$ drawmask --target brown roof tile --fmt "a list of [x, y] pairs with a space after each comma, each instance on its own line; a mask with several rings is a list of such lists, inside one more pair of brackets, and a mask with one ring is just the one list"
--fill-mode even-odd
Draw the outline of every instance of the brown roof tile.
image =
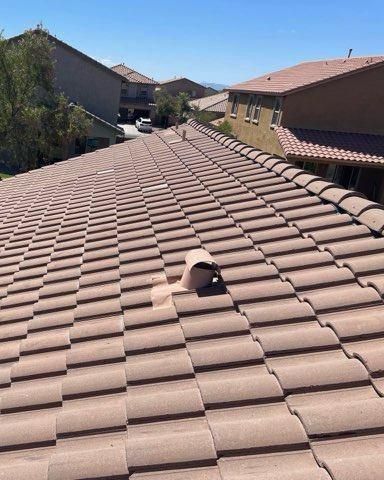
[[355, 133], [347, 133], [331, 131], [315, 130], [280, 127], [276, 129], [278, 139], [287, 158], [298, 158], [310, 161], [314, 159], [319, 160], [325, 160], [339, 162], [341, 161], [356, 165], [360, 164], [377, 165], [382, 165], [384, 162], [384, 137], [380, 135], [374, 135]]
[[[271, 480], [277, 478], [329, 480], [349, 480], [352, 442], [353, 463], [369, 474], [378, 466], [371, 445], [382, 430], [380, 411], [384, 374], [382, 353], [384, 273], [381, 234], [384, 210], [370, 202], [292, 167], [280, 159], [259, 152], [193, 121], [185, 126], [186, 141], [180, 140], [181, 129], [164, 131], [7, 180], [0, 184], [0, 398], [1, 462], [4, 479], [119, 478], [189, 480], [245, 479], [248, 474]], [[198, 246], [210, 251], [221, 270], [215, 286], [191, 291], [174, 291], [185, 267], [185, 254]], [[171, 283], [162, 308], [152, 288]], [[155, 188], [166, 182], [167, 188]]]
[[123, 64], [119, 64], [112, 67], [111, 69], [122, 76], [130, 82], [144, 84], [152, 84], [157, 85], [158, 83], [152, 78], [150, 78], [128, 67]]
[[356, 57], [305, 62], [282, 70], [267, 74], [262, 76], [230, 87], [230, 91], [254, 92], [259, 93], [285, 95], [294, 91], [305, 88], [337, 78], [356, 73], [360, 71], [382, 65], [384, 58], [383, 56], [374, 56], [372, 57]]

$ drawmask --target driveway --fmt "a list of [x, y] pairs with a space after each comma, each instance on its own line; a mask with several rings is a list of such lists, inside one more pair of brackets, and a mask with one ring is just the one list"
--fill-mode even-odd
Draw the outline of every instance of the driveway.
[[[135, 139], [135, 138], [143, 136], [148, 135], [148, 133], [139, 132], [134, 124], [119, 124], [118, 126], [124, 129], [125, 135], [125, 139]], [[162, 130], [159, 128], [153, 127], [153, 131]]]

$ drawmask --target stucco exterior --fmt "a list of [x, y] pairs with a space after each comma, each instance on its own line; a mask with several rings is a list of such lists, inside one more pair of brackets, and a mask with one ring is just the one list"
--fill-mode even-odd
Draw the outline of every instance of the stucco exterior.
[[347, 132], [377, 134], [384, 134], [383, 108], [384, 104], [384, 65], [337, 79], [287, 95], [284, 99], [284, 107], [280, 125], [291, 127]]
[[232, 126], [234, 135], [240, 140], [270, 153], [283, 156], [283, 151], [275, 133], [271, 125], [271, 119], [276, 97], [263, 95], [259, 120], [257, 124], [252, 121], [246, 119], [246, 111], [250, 94], [239, 94], [239, 104], [236, 116], [231, 114], [233, 100], [235, 94], [231, 92], [229, 96], [228, 104], [225, 116], [225, 119], [229, 121]]
[[191, 99], [201, 98], [207, 95], [207, 91], [206, 87], [186, 78], [177, 78], [175, 79], [164, 82], [160, 82], [159, 88], [166, 90], [170, 95], [175, 96], [182, 92], [188, 93]]
[[[156, 84], [150, 84], [136, 83], [127, 81], [123, 81], [121, 92], [120, 105], [120, 116], [123, 121], [130, 120], [135, 120], [140, 117], [148, 117], [154, 120], [156, 115], [154, 95]], [[142, 94], [146, 91], [146, 95]]]
[[85, 55], [66, 45], [53, 39], [54, 46], [53, 55], [55, 62], [55, 73], [56, 77], [55, 84], [57, 90], [64, 93], [68, 97], [70, 101], [78, 103], [84, 108], [91, 113], [114, 125], [117, 124], [119, 108], [121, 87], [121, 77], [114, 72], [89, 58]]

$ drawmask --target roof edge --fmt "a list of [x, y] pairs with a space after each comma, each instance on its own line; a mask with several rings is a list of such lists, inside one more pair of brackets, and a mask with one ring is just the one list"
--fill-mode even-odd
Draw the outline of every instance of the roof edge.
[[[90, 63], [91, 63], [104, 71], [109, 73], [116, 78], [122, 79], [123, 77], [119, 74], [110, 68], [81, 51], [61, 40], [49, 33], [44, 32], [47, 36], [50, 42], [59, 45], [77, 55], [81, 57]], [[22, 38], [25, 32], [20, 34], [9, 38], [8, 40], [16, 41], [21, 38]], [[36, 29], [32, 29], [32, 30], [36, 32]]]
[[[198, 121], [194, 119], [190, 119], [187, 123], [212, 138], [219, 143], [257, 163], [291, 181], [301, 188], [305, 188], [309, 193], [318, 195], [321, 199], [333, 204], [339, 209], [349, 214], [359, 223], [366, 226], [375, 233], [384, 234], [384, 205], [379, 204], [369, 200], [361, 193], [347, 190], [343, 187], [318, 176], [314, 175], [299, 168], [288, 162], [282, 157], [268, 153], [244, 143], [228, 135], [222, 133], [215, 129], [210, 125]], [[285, 164], [287, 168], [282, 168]]]
[[[376, 68], [383, 67], [384, 65], [384, 60], [374, 64], [370, 64], [348, 72], [341, 73], [337, 75], [316, 81], [303, 85], [290, 89], [285, 90], [281, 90], [274, 92], [261, 90], [239, 89], [233, 89], [231, 86], [226, 89], [228, 92], [243, 93], [247, 93], [263, 95], [278, 96], [286, 96], [292, 94], [334, 81], [337, 80]], [[311, 62], [302, 62], [298, 65]], [[274, 72], [269, 73], [272, 75]], [[255, 77], [256, 79], [261, 77]]]

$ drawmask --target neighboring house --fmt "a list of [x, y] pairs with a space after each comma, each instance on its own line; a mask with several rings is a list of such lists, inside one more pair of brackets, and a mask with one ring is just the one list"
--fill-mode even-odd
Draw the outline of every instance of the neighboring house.
[[191, 99], [200, 98], [204, 97], [213, 93], [218, 93], [210, 87], [206, 87], [185, 77], [175, 77], [169, 80], [161, 81], [159, 87], [167, 91], [171, 96], [176, 96], [180, 93], [188, 93]]
[[[70, 147], [70, 156], [77, 155], [103, 148], [116, 143], [116, 138], [123, 135], [122, 131], [117, 125], [122, 77], [101, 63], [53, 36], [44, 32], [53, 46], [52, 55], [54, 61], [55, 77], [54, 83], [56, 91], [62, 93], [74, 104], [82, 107], [93, 121], [92, 126], [87, 138], [79, 139]], [[16, 42], [23, 34], [9, 39]]]
[[[0, 276], [1, 480], [382, 480], [384, 460], [384, 268], [383, 207], [298, 169], [283, 159], [257, 150], [194, 121], [177, 128], [165, 130], [90, 154], [22, 174], [0, 182], [1, 261]], [[203, 285], [183, 283], [190, 279], [207, 281]]]
[[218, 94], [213, 95], [190, 101], [191, 108], [196, 107], [201, 111], [210, 112], [212, 115], [212, 120], [224, 117], [226, 110], [228, 102], [228, 92], [216, 93]]
[[226, 116], [232, 125], [234, 133], [238, 138], [259, 148], [284, 157], [349, 188], [361, 191], [372, 199], [384, 202], [384, 125], [383, 116], [384, 94], [384, 56], [377, 56], [306, 62], [229, 87], [230, 93]]
[[115, 143], [117, 137], [123, 135], [117, 125], [122, 77], [104, 65], [53, 36], [49, 34], [49, 40], [54, 44], [53, 55], [55, 62], [55, 84], [57, 91], [63, 92], [71, 102], [82, 106], [93, 120], [92, 127], [87, 138], [79, 140], [72, 149], [72, 154], [78, 154], [106, 147]]
[[155, 107], [154, 93], [158, 82], [130, 68], [123, 64], [119, 64], [111, 68], [112, 71], [119, 74], [124, 78], [121, 86], [120, 105], [119, 109], [120, 117], [120, 121], [134, 121], [140, 117], [145, 117], [154, 119], [156, 114]]

